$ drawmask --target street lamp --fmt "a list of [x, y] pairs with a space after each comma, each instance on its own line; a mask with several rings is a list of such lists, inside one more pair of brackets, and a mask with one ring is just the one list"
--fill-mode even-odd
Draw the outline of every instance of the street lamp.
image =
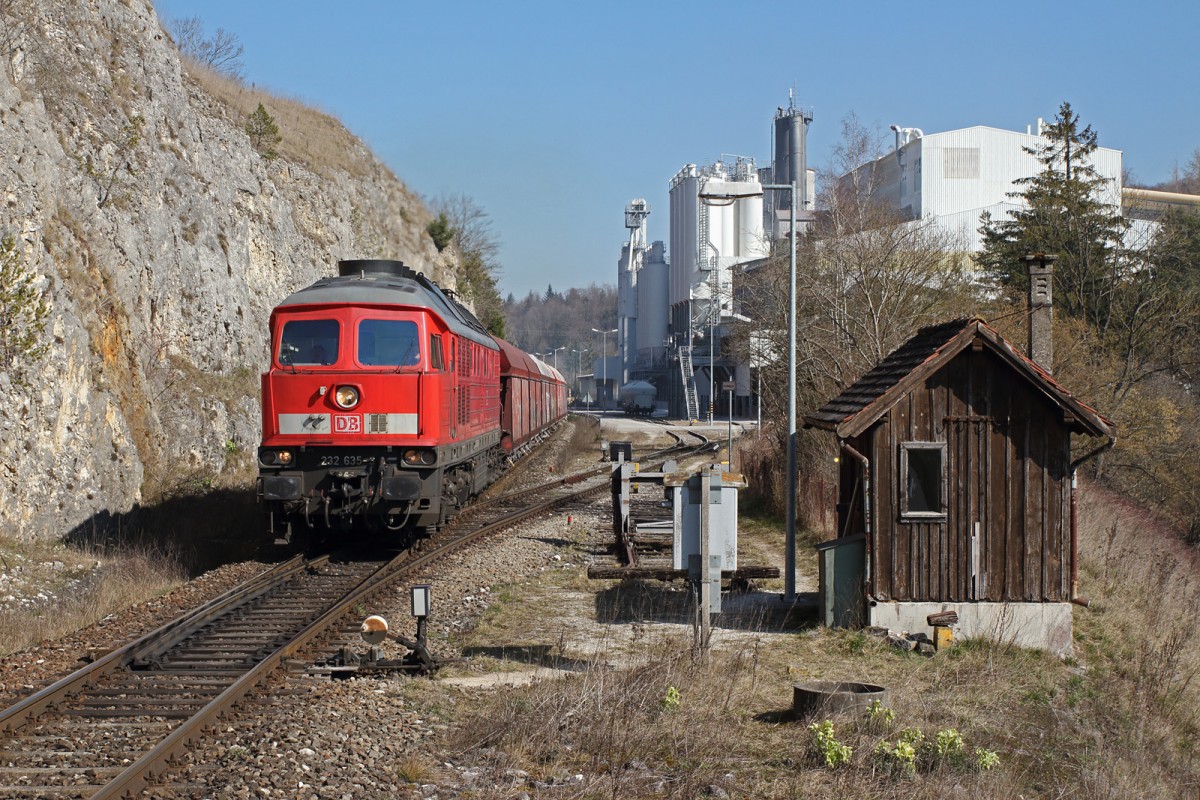
[[[785, 538], [785, 581], [784, 600], [791, 603], [795, 598], [796, 538], [795, 530], [797, 505], [796, 465], [797, 456], [796, 315], [796, 205], [798, 198], [797, 183], [784, 184], [761, 184], [762, 190], [784, 191], [790, 194], [790, 225], [789, 229], [790, 249], [789, 272], [788, 361], [787, 512]], [[741, 197], [758, 196], [747, 194], [702, 194], [698, 196], [701, 202], [708, 200], [732, 202]]]
[[[606, 338], [608, 333], [617, 333], [618, 329], [603, 330], [592, 328], [591, 331], [602, 334], [602, 378], [601, 387], [607, 382], [606, 368], [607, 364]], [[598, 402], [600, 392], [598, 390]], [[600, 410], [603, 411], [603, 405]]]
[[561, 346], [556, 348], [552, 351], [553, 363], [555, 369], [557, 370], [557, 352], [560, 350], [565, 350], [567, 346]]

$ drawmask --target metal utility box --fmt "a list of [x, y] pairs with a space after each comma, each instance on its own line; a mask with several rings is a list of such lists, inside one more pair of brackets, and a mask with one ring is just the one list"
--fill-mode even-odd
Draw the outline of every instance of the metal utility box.
[[609, 461], [614, 462], [623, 461], [630, 464], [633, 461], [632, 456], [632, 442], [628, 441], [611, 441], [609, 444]]
[[690, 556], [701, 556], [701, 513], [702, 481], [707, 477], [711, 481], [709, 511], [709, 554], [720, 558], [719, 570], [728, 571], [737, 570], [737, 528], [738, 490], [747, 486], [740, 474], [715, 471], [690, 475], [675, 473], [664, 477], [664, 486], [671, 502], [674, 518], [673, 569], [688, 569]]
[[856, 534], [815, 545], [819, 558], [819, 607], [820, 621], [825, 627], [854, 628], [861, 627], [865, 620], [865, 596], [864, 577], [865, 555], [865, 534]]

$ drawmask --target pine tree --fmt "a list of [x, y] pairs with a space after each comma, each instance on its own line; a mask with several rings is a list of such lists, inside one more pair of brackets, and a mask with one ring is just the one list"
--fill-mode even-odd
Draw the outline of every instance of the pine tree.
[[282, 140], [279, 128], [274, 119], [267, 111], [261, 102], [255, 111], [251, 114], [246, 122], [245, 129], [250, 138], [252, 146], [257, 150], [269, 161], [277, 157], [278, 153], [275, 148]]
[[1043, 142], [1023, 149], [1036, 157], [1044, 169], [1036, 175], [1015, 181], [1022, 189], [1008, 196], [1025, 200], [1026, 207], [1013, 211], [1011, 220], [995, 221], [985, 213], [980, 231], [985, 247], [977, 259], [988, 275], [1002, 287], [1019, 296], [1025, 294], [1028, 278], [1022, 256], [1032, 253], [1055, 254], [1055, 308], [1065, 315], [1084, 319], [1101, 332], [1108, 328], [1113, 311], [1114, 297], [1126, 275], [1121, 241], [1127, 225], [1118, 208], [1104, 202], [1102, 196], [1110, 180], [1097, 173], [1092, 157], [1097, 147], [1097, 135], [1090, 125], [1081, 128], [1079, 117], [1065, 101], [1054, 122], [1045, 129]]
[[441, 213], [427, 225], [426, 231], [430, 236], [433, 241], [438, 252], [445, 250], [455, 238], [456, 231], [445, 213]]

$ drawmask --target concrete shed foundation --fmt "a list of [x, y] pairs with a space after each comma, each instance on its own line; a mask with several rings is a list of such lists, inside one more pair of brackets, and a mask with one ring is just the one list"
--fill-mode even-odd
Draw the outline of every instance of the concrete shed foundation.
[[930, 614], [947, 611], [957, 611], [959, 622], [953, 629], [955, 639], [980, 638], [1030, 648], [1044, 649], [1060, 657], [1072, 655], [1072, 611], [1070, 603], [921, 603], [877, 602], [868, 604], [868, 625], [913, 633], [924, 632], [932, 638], [933, 628], [927, 624], [926, 617]]

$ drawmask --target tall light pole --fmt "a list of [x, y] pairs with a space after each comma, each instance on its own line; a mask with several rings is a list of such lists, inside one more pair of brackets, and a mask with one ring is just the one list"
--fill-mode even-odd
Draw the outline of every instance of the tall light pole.
[[[606, 337], [608, 333], [617, 333], [618, 329], [602, 330], [593, 328], [590, 330], [602, 334], [602, 387], [607, 381], [606, 369], [607, 365]], [[598, 389], [598, 400], [599, 401], [600, 392]], [[604, 410], [603, 404], [600, 411]]]
[[[761, 184], [762, 190], [784, 191], [790, 194], [790, 225], [789, 229], [790, 249], [789, 272], [788, 353], [788, 427], [787, 450], [787, 510], [785, 538], [785, 581], [784, 600], [791, 603], [795, 597], [797, 488], [796, 480], [797, 441], [796, 330], [796, 254], [797, 250], [796, 231], [796, 203], [799, 198], [797, 183], [784, 184]], [[756, 195], [716, 194], [699, 194], [700, 201], [711, 200], [729, 203], [741, 197], [748, 197]]]
[[565, 350], [567, 346], [561, 346], [552, 350], [553, 362], [554, 367], [557, 371], [557, 352], [560, 350]]
[[586, 348], [580, 349], [572, 349], [572, 353], [577, 354], [577, 369], [575, 375], [575, 381], [578, 386], [580, 393], [582, 393], [582, 384], [581, 380], [582, 368], [582, 357], [585, 352], [588, 352]]
[[[710, 387], [708, 417], [708, 424], [712, 426], [715, 401], [715, 326], [719, 324], [720, 308], [720, 251], [710, 240], [707, 245], [715, 252], [715, 262], [711, 271], [714, 278], [715, 290], [710, 286], [709, 313], [709, 359]], [[714, 312], [714, 293], [715, 295], [716, 308]]]

